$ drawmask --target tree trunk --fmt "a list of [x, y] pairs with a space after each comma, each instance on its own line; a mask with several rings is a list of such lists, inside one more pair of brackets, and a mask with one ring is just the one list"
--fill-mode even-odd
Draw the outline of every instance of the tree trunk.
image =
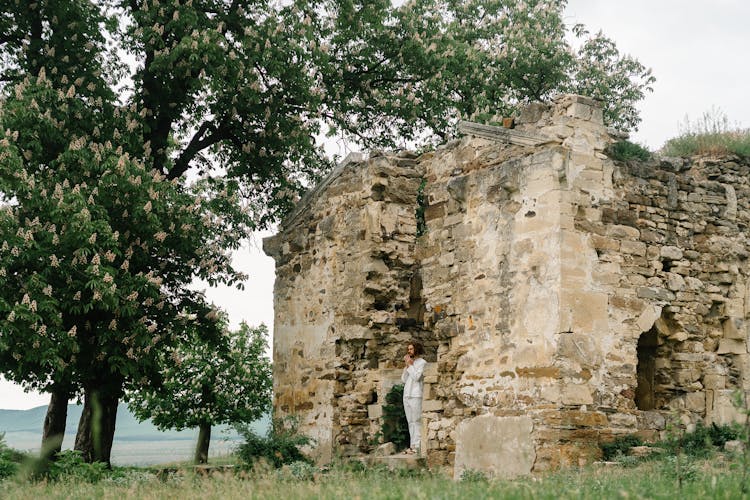
[[52, 391], [43, 426], [43, 433], [40, 456], [44, 460], [54, 459], [55, 455], [60, 452], [65, 431], [67, 417], [68, 403], [70, 396], [70, 392], [65, 388], [54, 387]]
[[75, 444], [75, 450], [80, 451], [86, 462], [103, 462], [110, 466], [110, 459], [115, 427], [117, 408], [119, 401], [119, 393], [112, 394], [100, 389], [86, 389], [84, 393], [84, 406], [77, 432]]
[[203, 464], [207, 463], [211, 432], [211, 424], [202, 423], [199, 428], [199, 434], [195, 454], [195, 458], [194, 460], [196, 464]]

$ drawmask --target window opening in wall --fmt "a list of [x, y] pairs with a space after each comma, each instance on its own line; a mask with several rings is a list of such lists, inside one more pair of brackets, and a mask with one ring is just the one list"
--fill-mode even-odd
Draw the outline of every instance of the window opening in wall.
[[652, 410], [656, 409], [656, 393], [655, 389], [656, 375], [656, 364], [658, 344], [658, 334], [657, 330], [654, 326], [648, 332], [644, 332], [639, 338], [637, 346], [637, 385], [635, 395], [635, 399], [636, 407], [640, 410]]

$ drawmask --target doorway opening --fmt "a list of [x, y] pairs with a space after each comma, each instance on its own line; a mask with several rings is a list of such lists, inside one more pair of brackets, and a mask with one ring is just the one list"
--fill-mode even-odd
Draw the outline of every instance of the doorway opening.
[[658, 332], [655, 326], [648, 331], [643, 333], [638, 340], [637, 349], [637, 384], [635, 394], [635, 403], [638, 410], [652, 410], [657, 409], [656, 372], [658, 344]]

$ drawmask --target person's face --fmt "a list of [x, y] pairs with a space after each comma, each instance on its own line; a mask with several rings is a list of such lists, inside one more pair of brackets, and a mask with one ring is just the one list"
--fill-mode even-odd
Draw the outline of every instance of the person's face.
[[410, 344], [407, 348], [407, 353], [410, 357], [414, 357], [415, 355], [414, 346]]

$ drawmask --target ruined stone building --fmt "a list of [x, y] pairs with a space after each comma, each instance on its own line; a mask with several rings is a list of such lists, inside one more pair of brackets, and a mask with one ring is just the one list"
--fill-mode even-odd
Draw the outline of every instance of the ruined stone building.
[[[342, 164], [306, 197], [263, 247], [276, 260], [274, 355], [275, 411], [300, 416], [304, 431], [316, 439], [319, 459], [368, 452], [377, 434], [385, 395], [400, 378], [404, 348], [410, 339], [420, 339], [427, 348], [422, 448], [429, 465], [455, 471], [479, 468], [505, 477], [597, 459], [600, 443], [629, 432], [655, 439], [673, 417], [688, 423], [728, 422], [738, 415], [731, 402], [733, 390], [750, 387], [750, 362], [747, 343], [749, 307], [748, 225], [750, 221], [750, 164], [737, 158], [657, 159], [642, 163], [613, 161], [604, 151], [612, 141], [596, 103], [580, 96], [563, 96], [548, 104], [533, 104], [522, 112], [514, 129], [465, 124], [464, 137], [419, 156], [407, 152], [380, 154]], [[423, 199], [425, 234], [418, 235], [418, 199]]]

